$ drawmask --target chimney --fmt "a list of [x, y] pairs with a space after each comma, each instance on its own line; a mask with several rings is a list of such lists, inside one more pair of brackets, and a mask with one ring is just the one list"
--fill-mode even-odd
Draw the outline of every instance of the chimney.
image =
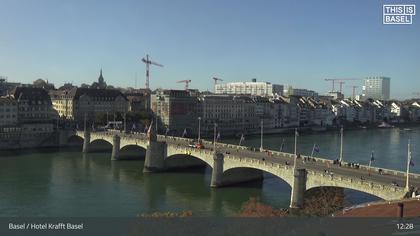
[[398, 203], [397, 213], [397, 217], [402, 218], [403, 218], [404, 204], [405, 203]]

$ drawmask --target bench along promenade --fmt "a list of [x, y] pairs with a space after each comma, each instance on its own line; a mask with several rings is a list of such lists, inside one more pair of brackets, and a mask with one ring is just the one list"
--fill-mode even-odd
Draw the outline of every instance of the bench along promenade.
[[409, 186], [406, 186], [406, 172], [360, 165], [355, 166], [345, 162], [338, 163], [328, 159], [317, 158], [269, 150], [258, 150], [248, 147], [202, 140], [204, 148], [196, 148], [190, 144], [195, 140], [186, 138], [158, 135], [152, 132], [147, 135], [143, 133], [130, 133], [103, 131], [98, 132], [88, 130], [84, 131], [75, 131], [60, 138], [60, 143], [66, 146], [69, 136], [77, 136], [83, 139], [83, 153], [89, 152], [89, 145], [96, 140], [104, 140], [112, 145], [111, 160], [120, 160], [120, 149], [129, 146], [137, 146], [146, 150], [143, 172], [160, 172], [175, 169], [207, 165], [212, 168], [211, 187], [220, 187], [253, 180], [262, 179], [264, 171], [280, 178], [291, 186], [291, 194], [290, 209], [298, 209], [302, 207], [305, 193], [309, 189], [326, 186], [351, 189], [371, 194], [385, 200], [394, 200], [412, 196], [420, 187], [420, 175], [411, 173], [409, 177]]

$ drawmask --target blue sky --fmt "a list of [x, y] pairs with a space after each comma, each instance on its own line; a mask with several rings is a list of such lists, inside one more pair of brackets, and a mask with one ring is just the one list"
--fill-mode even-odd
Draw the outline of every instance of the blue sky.
[[[108, 84], [119, 86], [134, 86], [136, 74], [138, 87], [143, 87], [145, 82], [145, 66], [139, 61], [147, 52], [156, 61], [163, 64], [165, 68], [151, 68], [151, 87], [174, 88], [182, 89], [184, 85], [175, 82], [184, 79], [192, 79], [190, 87], [205, 90], [214, 88], [211, 77], [216, 76], [228, 81], [245, 81], [255, 78], [259, 80], [311, 89], [323, 93], [332, 87], [323, 78], [362, 78], [373, 75], [383, 75], [391, 77], [391, 96], [395, 98], [411, 97], [413, 92], [420, 92], [420, 16], [414, 16], [414, 25], [382, 25], [382, 5], [393, 1], [321, 1], [267, 0], [263, 1], [237, 0], [190, 0], [116, 1], [70, 0], [66, 1], [52, 0], [0, 0], [1, 17], [0, 24], [0, 74], [8, 77], [10, 81], [30, 82], [38, 78], [46, 78], [58, 86], [68, 81], [78, 85], [84, 82], [90, 83], [97, 79], [101, 67], [104, 72], [104, 77]], [[350, 81], [346, 85], [356, 85], [358, 81]], [[351, 89], [346, 87], [345, 92], [350, 96]], [[417, 3], [414, 1], [403, 1], [403, 3]]]

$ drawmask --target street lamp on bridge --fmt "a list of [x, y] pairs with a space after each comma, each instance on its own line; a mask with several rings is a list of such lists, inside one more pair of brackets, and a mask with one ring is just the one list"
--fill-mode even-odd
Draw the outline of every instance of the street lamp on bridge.
[[127, 130], [126, 129], [126, 113], [124, 113], [124, 118], [123, 116], [124, 120], [124, 128], [123, 126], [124, 130], [124, 132], [125, 134]]
[[86, 132], [87, 128], [87, 115], [88, 114], [84, 113], [84, 132]]
[[200, 142], [201, 136], [201, 117], [198, 117], [198, 142]]
[[409, 186], [409, 173], [410, 165], [414, 165], [411, 159], [412, 158], [411, 153], [411, 141], [409, 138], [408, 143], [408, 150], [407, 161], [406, 178], [406, 183], [405, 190], [408, 191], [409, 191], [410, 187]]
[[341, 137], [340, 148], [340, 155], [339, 162], [341, 163], [343, 159], [343, 125], [340, 130]]
[[216, 135], [217, 123], [214, 123], [214, 142], [213, 147], [215, 153], [216, 151]]
[[263, 150], [263, 119], [261, 119], [261, 126], [260, 124], [261, 128], [261, 137], [260, 148], [260, 152], [263, 152], [264, 148]]
[[295, 135], [294, 150], [294, 170], [296, 170], [297, 154], [297, 144], [298, 130], [299, 129], [295, 128]]

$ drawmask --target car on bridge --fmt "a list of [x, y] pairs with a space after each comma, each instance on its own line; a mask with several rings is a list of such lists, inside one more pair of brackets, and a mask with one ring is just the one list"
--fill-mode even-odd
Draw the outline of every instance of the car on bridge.
[[188, 144], [188, 148], [189, 147], [200, 149], [204, 149], [205, 148], [201, 140], [197, 142], [195, 142], [193, 141]]

